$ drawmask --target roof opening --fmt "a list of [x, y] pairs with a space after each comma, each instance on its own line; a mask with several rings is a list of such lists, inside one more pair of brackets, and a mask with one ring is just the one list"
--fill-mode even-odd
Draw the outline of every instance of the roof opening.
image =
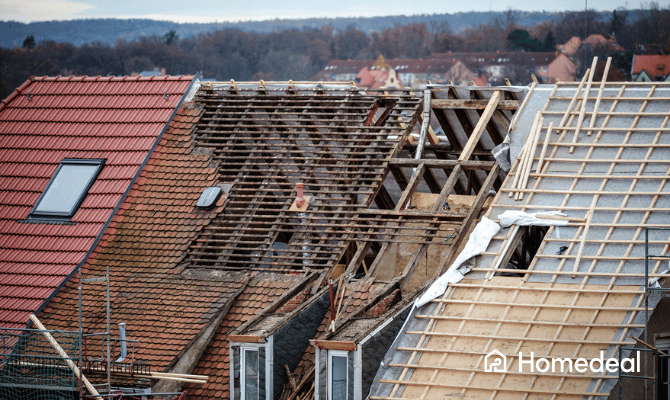
[[[511, 270], [511, 269], [522, 270], [527, 270], [531, 264], [536, 255], [539, 250], [549, 227], [537, 226], [520, 226], [515, 238], [516, 246], [511, 246], [509, 260], [504, 269]], [[502, 272], [498, 275], [505, 276], [523, 276], [510, 272]], [[559, 254], [562, 254], [567, 248], [561, 247]]]
[[73, 217], [88, 193], [89, 190], [105, 164], [105, 159], [63, 159], [30, 214], [31, 217], [46, 217], [69, 218]]

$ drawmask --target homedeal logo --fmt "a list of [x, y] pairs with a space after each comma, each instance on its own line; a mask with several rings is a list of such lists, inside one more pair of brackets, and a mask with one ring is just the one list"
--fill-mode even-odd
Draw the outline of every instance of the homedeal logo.
[[[531, 352], [529, 356], [524, 356], [522, 352], [519, 352], [518, 363], [518, 372], [537, 372], [542, 373], [546, 372], [557, 373], [571, 373], [575, 372], [582, 373], [589, 371], [593, 373], [601, 373], [605, 371], [612, 373], [617, 373], [620, 368], [623, 373], [640, 372], [640, 355], [638, 350], [636, 357], [623, 358], [622, 360], [615, 358], [604, 358], [604, 351], [600, 351], [600, 357], [591, 359], [581, 358], [574, 359], [570, 358], [535, 358], [534, 352]], [[507, 363], [506, 356], [498, 350], [493, 350], [485, 356], [485, 372], [503, 373], [507, 372]]]

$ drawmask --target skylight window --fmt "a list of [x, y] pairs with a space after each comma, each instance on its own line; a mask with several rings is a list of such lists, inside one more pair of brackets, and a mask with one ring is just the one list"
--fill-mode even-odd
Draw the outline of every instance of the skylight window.
[[33, 217], [59, 217], [72, 218], [88, 193], [88, 191], [97, 177], [104, 165], [105, 160], [95, 159], [63, 159], [30, 214]]

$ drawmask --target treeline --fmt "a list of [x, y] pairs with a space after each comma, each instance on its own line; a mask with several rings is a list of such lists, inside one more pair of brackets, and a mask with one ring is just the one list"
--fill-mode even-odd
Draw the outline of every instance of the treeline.
[[[653, 8], [644, 12], [635, 22], [630, 22], [626, 10], [618, 10], [606, 17], [596, 11], [562, 13], [561, 18], [531, 27], [518, 26], [513, 10], [487, 24], [482, 24], [455, 35], [447, 23], [426, 24], [422, 23], [401, 24], [368, 34], [354, 26], [336, 32], [330, 25], [319, 28], [289, 29], [269, 33], [251, 32], [229, 29], [204, 34], [191, 38], [181, 39], [174, 33], [131, 41], [117, 40], [114, 45], [96, 42], [78, 46], [50, 41], [35, 42], [34, 38], [27, 37], [22, 48], [0, 49], [0, 97], [4, 98], [29, 76], [56, 75], [124, 75], [156, 68], [165, 68], [168, 74], [193, 74], [200, 71], [205, 79], [228, 80], [302, 80], [311, 79], [332, 59], [352, 59], [375, 58], [381, 54], [388, 58], [423, 58], [437, 52], [460, 51], [551, 51], [555, 44], [564, 43], [573, 36], [584, 38], [586, 22], [587, 34], [615, 35], [628, 54], [619, 64], [631, 58], [633, 53], [662, 53], [670, 51], [670, 9]], [[618, 65], [624, 71], [626, 65]]]

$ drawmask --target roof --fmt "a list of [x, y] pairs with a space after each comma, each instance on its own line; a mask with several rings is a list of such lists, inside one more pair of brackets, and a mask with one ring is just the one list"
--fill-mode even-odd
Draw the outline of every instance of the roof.
[[[6, 327], [25, 327], [30, 313], [35, 312], [84, 258], [96, 240], [165, 127], [192, 80], [190, 76], [153, 78], [105, 77], [44, 77], [29, 79], [0, 104], [0, 246], [4, 251], [0, 263], [0, 325]], [[30, 223], [26, 219], [63, 158], [106, 159], [106, 163], [81, 206], [69, 222], [64, 224]]]
[[[214, 183], [216, 168], [207, 152], [193, 151], [191, 132], [202, 111], [187, 102], [179, 110], [100, 242], [82, 269], [83, 277], [104, 276], [109, 265], [110, 271], [113, 335], [118, 338], [118, 322], [126, 322], [129, 339], [140, 340], [135, 349], [136, 359], [148, 364], [154, 372], [165, 368], [194, 337], [233, 297], [236, 292], [245, 285], [249, 278], [241, 273], [219, 274], [180, 274], [179, 263], [192, 237], [221, 209], [222, 201], [210, 209], [198, 209], [195, 205], [202, 191]], [[43, 311], [40, 317], [49, 329], [77, 330], [77, 283], [73, 280], [68, 283]], [[84, 284], [83, 299], [85, 320], [84, 333], [105, 331], [105, 295], [94, 283]]]
[[632, 74], [639, 74], [644, 71], [653, 81], [658, 77], [664, 78], [670, 74], [670, 55], [634, 55], [632, 69]]
[[[381, 296], [396, 276], [405, 276], [425, 259], [436, 263], [445, 244], [459, 246], [452, 226], [456, 221], [471, 224], [494, 184], [499, 185], [490, 147], [501, 142], [501, 128], [509, 123], [509, 104], [482, 127], [481, 140], [465, 145], [479, 115], [475, 109], [492, 102], [468, 91], [460, 101], [450, 88], [439, 94], [447, 102], [455, 101], [463, 107], [456, 112], [438, 114], [458, 148], [445, 151], [445, 159], [437, 159], [436, 153], [423, 161], [398, 157], [418, 119], [422, 99], [406, 90], [396, 94], [366, 93], [348, 84], [240, 82], [236, 83], [209, 83], [199, 88], [192, 102], [183, 104], [84, 268], [84, 277], [102, 276], [110, 266], [113, 336], [117, 335], [116, 323], [126, 322], [129, 339], [137, 339], [136, 360], [154, 370], [170, 370], [178, 356], [195, 347], [194, 342], [221, 316], [221, 321], [192, 372], [212, 376], [204, 386], [192, 385], [187, 388], [199, 398], [219, 398], [228, 395], [228, 334], [262, 312], [268, 327], [297, 309], [314, 290], [301, 286], [309, 276], [318, 290], [337, 267], [348, 275], [369, 274], [343, 285], [352, 291], [341, 297], [341, 318], [349, 318], [373, 295], [380, 293], [379, 308], [372, 303], [368, 317], [384, 312], [397, 297]], [[42, 312], [41, 319], [49, 329], [76, 330], [77, 286], [71, 280]], [[104, 293], [86, 285], [84, 296], [85, 332], [103, 331], [105, 326]], [[452, 190], [458, 193], [478, 193], [472, 211], [443, 210]], [[227, 184], [228, 192], [210, 209], [199, 209], [195, 205], [204, 188]], [[312, 197], [306, 210], [291, 210], [297, 182], [305, 182], [305, 194]], [[417, 187], [431, 191], [430, 214], [412, 196]], [[468, 148], [461, 163], [454, 159], [461, 153], [460, 145]], [[417, 272], [413, 278], [421, 280], [425, 272]], [[418, 184], [423, 178], [431, 189]]]
[[[201, 358], [193, 372], [195, 374], [201, 374], [211, 376], [207, 384], [188, 384], [184, 389], [197, 398], [222, 399], [230, 398], [230, 386], [229, 341], [228, 334], [244, 323], [260, 313], [274, 302], [284, 293], [303, 279], [302, 275], [284, 275], [278, 276], [271, 273], [261, 273], [250, 281], [244, 290], [236, 299]], [[292, 299], [296, 305], [300, 299]]]
[[395, 84], [387, 87], [387, 82], [389, 79], [390, 71], [384, 69], [380, 70], [378, 69], [370, 70], [365, 66], [358, 74], [356, 77], [358, 86], [367, 87], [374, 89], [387, 88], [404, 88], [404, 86], [395, 73]]
[[[444, 294], [417, 311], [389, 357], [407, 362], [392, 361], [377, 377], [377, 387], [370, 399], [442, 397], [453, 392], [467, 398], [496, 399], [530, 397], [559, 399], [607, 396], [616, 383], [617, 373], [584, 374], [555, 371], [549, 375], [519, 367], [519, 352], [539, 358], [578, 358], [617, 357], [621, 346], [634, 346], [644, 327], [645, 257], [645, 228], [667, 227], [670, 222], [669, 150], [666, 145], [669, 84], [653, 84], [605, 83], [600, 92], [595, 83], [588, 93], [585, 122], [580, 128], [573, 117], [581, 107], [581, 84], [562, 82], [554, 86], [537, 86], [529, 103], [510, 139], [522, 145], [528, 140], [529, 130], [522, 130], [539, 111], [544, 120], [539, 130], [542, 142], [528, 144], [531, 157], [527, 184], [514, 185], [515, 178], [521, 176], [521, 163], [518, 158], [486, 215], [496, 222], [504, 211], [562, 212], [569, 216], [567, 226], [529, 229], [514, 225], [500, 229], [464, 281], [450, 284]], [[667, 253], [670, 231], [649, 231], [649, 251], [653, 254]], [[485, 371], [485, 357], [495, 350], [505, 355], [507, 372]], [[661, 260], [650, 261], [649, 277], [669, 277]], [[551, 130], [544, 142], [550, 124], [561, 129]], [[593, 110], [600, 93], [599, 109]], [[657, 299], [650, 297], [651, 308]]]
[[557, 45], [557, 49], [561, 52], [568, 55], [574, 55], [579, 49], [581, 45], [581, 39], [577, 36], [572, 36], [565, 44]]

